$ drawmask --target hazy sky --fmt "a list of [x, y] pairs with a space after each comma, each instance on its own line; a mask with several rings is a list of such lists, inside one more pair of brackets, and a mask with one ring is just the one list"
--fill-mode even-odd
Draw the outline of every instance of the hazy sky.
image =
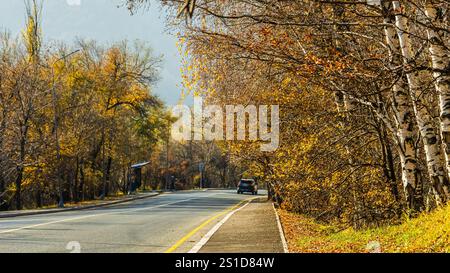
[[[43, 32], [46, 40], [56, 40], [71, 43], [77, 38], [94, 39], [103, 44], [108, 44], [126, 39], [132, 42], [137, 39], [148, 42], [154, 51], [155, 55], [163, 55], [163, 61], [160, 74], [161, 79], [153, 89], [158, 96], [169, 104], [176, 104], [180, 97], [180, 57], [176, 45], [176, 37], [165, 29], [165, 12], [155, 0], [148, 10], [143, 10], [132, 16], [123, 4], [126, 0], [44, 0], [43, 18]], [[9, 31], [14, 35], [18, 35], [23, 27], [25, 19], [25, 7], [24, 0], [0, 0], [0, 29]]]

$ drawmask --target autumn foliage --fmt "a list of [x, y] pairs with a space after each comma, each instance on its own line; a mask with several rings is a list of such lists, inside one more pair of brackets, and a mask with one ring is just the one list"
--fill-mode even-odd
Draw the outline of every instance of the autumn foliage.
[[[274, 153], [261, 153], [253, 141], [227, 143], [230, 153], [242, 159], [255, 175], [268, 183], [273, 199], [288, 210], [307, 214], [323, 221], [335, 221], [356, 227], [396, 222], [404, 215], [413, 215], [424, 210], [430, 210], [447, 202], [449, 195], [448, 103], [449, 90], [449, 1], [309, 1], [233, 1], [197, 0], [193, 17], [179, 17], [173, 21], [180, 32], [180, 39], [188, 57], [185, 76], [185, 86], [192, 91], [203, 94], [211, 104], [227, 105], [246, 104], [264, 105], [279, 104], [281, 113], [281, 147]], [[167, 1], [161, 1], [177, 15], [189, 1]], [[132, 4], [142, 4], [147, 1], [128, 1]]]
[[27, 7], [27, 24], [21, 37], [16, 39], [4, 32], [0, 36], [0, 204], [2, 209], [15, 209], [51, 206], [61, 201], [74, 202], [93, 199], [128, 191], [130, 183], [130, 165], [150, 158], [153, 149], [167, 133], [169, 117], [158, 98], [151, 93], [151, 84], [157, 80], [158, 59], [145, 44], [120, 42], [107, 47], [97, 45], [92, 41], [78, 41], [72, 46], [59, 43], [43, 43], [41, 24], [41, 8], [38, 1], [32, 1]]

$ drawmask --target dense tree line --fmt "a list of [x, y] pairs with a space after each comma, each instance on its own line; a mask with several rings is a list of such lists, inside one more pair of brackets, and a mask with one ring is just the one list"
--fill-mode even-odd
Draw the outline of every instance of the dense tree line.
[[151, 157], [152, 150], [167, 134], [170, 118], [159, 99], [151, 94], [151, 86], [157, 79], [159, 60], [144, 43], [131, 44], [120, 42], [108, 47], [99, 46], [93, 41], [80, 41], [71, 46], [60, 43], [45, 43], [41, 31], [41, 6], [39, 1], [27, 1], [27, 24], [21, 37], [14, 38], [7, 33], [0, 34], [0, 201], [2, 209], [16, 209], [48, 206], [63, 201], [79, 201], [103, 197], [120, 192], [127, 192], [131, 164], [146, 160]]
[[[26, 2], [26, 25], [20, 37], [12, 37], [7, 31], [0, 33], [0, 210], [43, 207], [103, 198], [113, 195], [129, 193], [134, 179], [131, 165], [142, 162], [151, 162], [142, 169], [141, 189], [161, 190], [190, 189], [196, 187], [233, 187], [246, 168], [224, 149], [213, 142], [194, 142], [178, 143], [170, 139], [170, 127], [175, 120], [166, 107], [152, 92], [152, 85], [157, 81], [161, 57], [155, 56], [147, 45], [141, 42], [120, 42], [107, 46], [98, 45], [95, 41], [80, 40], [70, 45], [60, 42], [46, 42], [41, 25], [42, 1], [30, 0]], [[200, 162], [205, 166], [201, 175], [199, 170]]]
[[[173, 11], [174, 22], [181, 31], [181, 39], [190, 57], [186, 77], [189, 86], [204, 92], [210, 103], [224, 104], [279, 104], [281, 108], [281, 148], [272, 154], [260, 153], [254, 143], [231, 144], [230, 153], [240, 156], [274, 188], [276, 200], [285, 207], [329, 221], [339, 220], [357, 227], [394, 221], [406, 213], [410, 215], [445, 204], [449, 198], [450, 136], [449, 96], [450, 92], [449, 3], [444, 0], [373, 0], [369, 1], [263, 0], [228, 1], [206, 0], [164, 0], [163, 4]], [[130, 9], [136, 9], [149, 1], [128, 1]]]
[[[241, 177], [252, 176], [252, 172], [248, 172], [248, 168], [246, 164], [242, 164], [240, 158], [230, 154], [227, 148], [223, 147], [212, 141], [205, 142], [195, 141], [177, 142], [170, 139], [169, 143], [165, 143], [154, 150], [151, 159], [152, 163], [149, 169], [151, 185], [152, 188], [164, 188], [170, 190], [178, 190], [198, 188], [234, 188]], [[200, 165], [204, 166], [203, 170], [200, 169]]]

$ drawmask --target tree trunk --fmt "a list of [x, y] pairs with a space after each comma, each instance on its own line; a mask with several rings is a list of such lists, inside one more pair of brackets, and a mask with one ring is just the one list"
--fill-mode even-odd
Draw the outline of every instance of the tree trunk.
[[85, 184], [84, 167], [84, 162], [83, 157], [80, 161], [79, 168], [80, 180], [78, 192], [79, 197], [79, 201], [84, 201], [85, 197]]
[[[5, 181], [2, 173], [0, 173], [0, 196], [2, 195], [5, 190]], [[1, 200], [1, 196], [0, 198]]]
[[17, 167], [17, 173], [15, 183], [16, 188], [15, 195], [15, 203], [17, 211], [22, 209], [21, 190], [21, 187], [23, 175], [23, 168], [24, 167], [21, 166]]
[[[409, 92], [413, 102], [416, 119], [420, 133], [423, 139], [424, 149], [427, 162], [427, 167], [433, 189], [436, 194], [436, 201], [442, 203], [446, 201], [446, 197], [442, 190], [444, 185], [448, 182], [447, 174], [444, 170], [445, 166], [441, 156], [439, 141], [439, 135], [436, 127], [434, 126], [432, 118], [423, 104], [420, 98], [423, 75], [417, 71], [407, 71], [406, 76], [409, 87]], [[402, 55], [405, 66], [409, 69], [414, 62], [414, 57], [411, 40], [408, 31], [407, 18], [400, 14], [402, 7], [398, 1], [393, 1], [393, 6], [395, 13], [395, 23], [399, 40]], [[422, 191], [422, 187], [416, 187], [416, 195], [419, 200], [424, 198], [418, 195], [423, 195]], [[423, 210], [423, 205], [416, 204], [416, 209]]]
[[386, 160], [387, 174], [389, 178], [389, 182], [392, 194], [393, 194], [395, 200], [400, 204], [400, 200], [401, 200], [399, 192], [397, 186], [397, 179], [395, 171], [393, 155], [391, 147], [389, 143], [388, 137], [385, 131], [384, 134], [384, 142], [386, 154]]
[[[427, 30], [429, 42], [430, 42], [429, 50], [431, 55], [432, 64], [434, 71], [433, 75], [435, 80], [435, 87], [439, 95], [440, 107], [440, 118], [441, 136], [445, 153], [445, 157], [447, 170], [447, 174], [450, 174], [450, 53], [447, 49], [443, 40], [444, 34], [436, 31], [430, 26]], [[443, 22], [443, 20], [438, 14], [437, 9], [432, 2], [428, 2], [425, 11], [426, 15], [429, 19], [432, 26], [437, 26]], [[448, 199], [450, 197], [449, 189], [450, 185], [447, 179], [442, 185], [442, 190]]]
[[105, 165], [105, 171], [103, 185], [103, 191], [102, 196], [103, 198], [107, 196], [108, 194], [108, 190], [110, 182], [112, 160], [112, 156], [108, 156], [107, 161]]
[[74, 173], [74, 177], [73, 179], [74, 181], [72, 187], [73, 197], [73, 201], [77, 203], [78, 201], [79, 203], [79, 193], [78, 189], [79, 173], [79, 158], [77, 155], [76, 160], [76, 165]]
[[[121, 186], [121, 189], [124, 194], [128, 193], [127, 192], [127, 189], [128, 181], [127, 168], [125, 167], [122, 168], [123, 182]], [[155, 186], [152, 188], [154, 189], [157, 187]]]
[[389, 139], [383, 121], [377, 127], [377, 131], [381, 148], [383, 160], [383, 172], [386, 178], [388, 183], [391, 190], [392, 195], [397, 204], [400, 204], [401, 198], [398, 191], [397, 185], [397, 181], [395, 172], [394, 161], [392, 152], [391, 147], [389, 143]]
[[6, 127], [6, 116], [7, 112], [6, 108], [4, 108], [2, 114], [0, 126], [0, 207], [2, 202], [2, 201], [1, 197], [5, 190], [6, 190], [5, 171], [5, 160], [6, 156], [4, 150], [4, 134]]
[[39, 208], [43, 206], [42, 194], [41, 185], [38, 185], [36, 192], [36, 206]]
[[26, 118], [24, 122], [25, 125], [21, 126], [21, 132], [19, 152], [19, 163], [16, 167], [16, 177], [15, 184], [16, 188], [15, 195], [16, 209], [21, 210], [22, 208], [21, 191], [21, 187], [23, 176], [25, 159], [25, 155], [26, 151], [25, 150], [27, 141], [28, 131], [29, 128], [27, 124], [28, 122], [28, 118]]
[[[419, 186], [417, 159], [416, 149], [414, 139], [414, 123], [413, 112], [404, 77], [400, 73], [397, 77], [395, 84], [393, 86], [393, 108], [395, 112], [397, 124], [397, 141], [400, 158], [402, 173], [402, 178], [404, 193], [406, 197], [408, 208], [412, 209], [417, 204], [423, 203], [421, 198], [416, 193]], [[386, 40], [390, 50], [391, 66], [393, 68], [401, 64], [400, 45], [398, 37], [394, 27], [387, 26], [385, 29]], [[393, 13], [393, 9], [389, 1], [383, 1], [384, 22], [388, 25], [395, 25], [395, 17]]]

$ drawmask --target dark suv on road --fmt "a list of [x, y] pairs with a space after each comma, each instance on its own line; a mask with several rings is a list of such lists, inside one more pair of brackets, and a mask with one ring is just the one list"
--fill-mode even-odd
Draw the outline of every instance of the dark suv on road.
[[253, 194], [253, 195], [257, 195], [258, 193], [258, 186], [254, 179], [241, 179], [238, 185], [237, 189], [237, 193], [240, 194], [244, 193], [245, 192], [249, 192]]

